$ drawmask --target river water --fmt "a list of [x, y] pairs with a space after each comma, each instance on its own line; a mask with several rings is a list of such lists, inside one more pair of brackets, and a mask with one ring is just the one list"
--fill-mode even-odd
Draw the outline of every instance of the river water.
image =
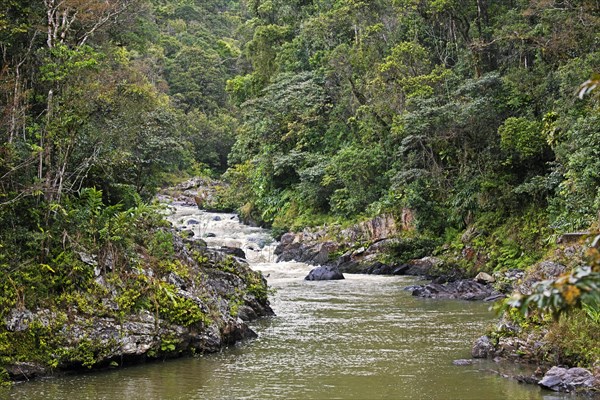
[[524, 385], [502, 377], [496, 372], [499, 367], [491, 362], [477, 362], [468, 366], [454, 366], [452, 360], [470, 357], [471, 342], [495, 319], [487, 303], [420, 299], [401, 289], [418, 281], [414, 277], [349, 275], [342, 281], [313, 282], [302, 280], [312, 267], [299, 263], [273, 263], [274, 244], [267, 231], [241, 225], [235, 215], [201, 212], [194, 208], [181, 206], [169, 219], [179, 226], [185, 226], [204, 238], [210, 246], [228, 245], [243, 248], [253, 268], [264, 273], [272, 289], [271, 302], [277, 316], [252, 323], [260, 338], [241, 343], [216, 354], [184, 358], [101, 372], [54, 377], [16, 385], [12, 388], [0, 390], [0, 398], [21, 399], [309, 399], [511, 399], [519, 400], [540, 399], [550, 400], [567, 398], [531, 385]]

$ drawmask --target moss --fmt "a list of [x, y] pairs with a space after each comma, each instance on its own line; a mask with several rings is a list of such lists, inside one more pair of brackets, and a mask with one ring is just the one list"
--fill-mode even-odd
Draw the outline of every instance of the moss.
[[154, 299], [156, 303], [160, 316], [166, 319], [171, 323], [184, 326], [188, 326], [199, 323], [207, 325], [211, 322], [208, 316], [201, 310], [200, 306], [189, 299], [184, 298], [177, 294], [176, 288], [172, 285], [161, 282], [154, 295]]
[[7, 331], [5, 326], [0, 327], [0, 362], [4, 364], [8, 364], [16, 362], [28, 362], [32, 361], [51, 368], [56, 368], [60, 360], [56, 353], [57, 349], [64, 345], [65, 340], [62, 329], [67, 320], [66, 314], [60, 313], [54, 313], [52, 317], [44, 318], [48, 320], [43, 322], [39, 319], [35, 319], [29, 323], [28, 329], [15, 332]]
[[90, 369], [110, 356], [117, 347], [117, 343], [114, 339], [104, 342], [98, 339], [84, 338], [79, 340], [75, 346], [67, 346], [56, 349], [55, 353], [58, 357], [58, 366], [81, 366]]
[[7, 370], [4, 368], [0, 366], [0, 387], [8, 387], [12, 385], [12, 380], [11, 382], [10, 376]]

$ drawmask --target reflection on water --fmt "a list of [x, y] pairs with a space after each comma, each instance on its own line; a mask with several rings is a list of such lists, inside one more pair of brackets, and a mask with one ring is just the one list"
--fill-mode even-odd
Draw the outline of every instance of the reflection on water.
[[[260, 338], [224, 350], [218, 354], [160, 362], [99, 373], [58, 377], [20, 384], [13, 388], [0, 390], [0, 397], [24, 399], [353, 399], [553, 399], [565, 398], [529, 385], [523, 385], [484, 370], [495, 367], [492, 362], [460, 367], [451, 364], [454, 359], [469, 357], [471, 343], [493, 319], [487, 304], [458, 301], [438, 301], [413, 298], [401, 288], [415, 282], [414, 278], [350, 275], [343, 281], [315, 282], [302, 280], [311, 267], [300, 263], [254, 263], [253, 268], [263, 271], [276, 292], [272, 297], [272, 305], [278, 316], [255, 322], [253, 326]], [[219, 219], [227, 221], [228, 229], [221, 229], [213, 214], [184, 209], [185, 216], [175, 215], [177, 219], [194, 218], [199, 221], [195, 230], [205, 229], [215, 233], [214, 246], [233, 240], [260, 259], [267, 259], [272, 249], [262, 231], [251, 231], [251, 240], [231, 214]]]

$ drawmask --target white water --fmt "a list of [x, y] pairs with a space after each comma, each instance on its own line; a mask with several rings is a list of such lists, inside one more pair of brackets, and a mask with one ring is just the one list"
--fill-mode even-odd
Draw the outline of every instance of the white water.
[[276, 261], [273, 252], [277, 244], [267, 230], [242, 224], [236, 214], [201, 211], [196, 207], [184, 206], [172, 206], [173, 213], [166, 218], [177, 227], [184, 230], [190, 230], [194, 232], [194, 238], [199, 238], [205, 241], [209, 247], [216, 248], [223, 246], [239, 248], [245, 251], [247, 261], [251, 264], [266, 263], [272, 263]]

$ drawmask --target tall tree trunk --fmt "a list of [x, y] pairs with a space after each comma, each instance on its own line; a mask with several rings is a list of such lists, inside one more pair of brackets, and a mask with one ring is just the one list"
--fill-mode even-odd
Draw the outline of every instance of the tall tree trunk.
[[490, 23], [488, 10], [489, 6], [487, 0], [477, 0], [477, 17], [476, 22], [481, 44], [477, 51], [480, 53], [478, 57], [484, 71], [485, 72], [493, 70], [497, 68], [496, 56], [495, 51], [495, 47], [492, 42], [491, 32], [488, 30]]

